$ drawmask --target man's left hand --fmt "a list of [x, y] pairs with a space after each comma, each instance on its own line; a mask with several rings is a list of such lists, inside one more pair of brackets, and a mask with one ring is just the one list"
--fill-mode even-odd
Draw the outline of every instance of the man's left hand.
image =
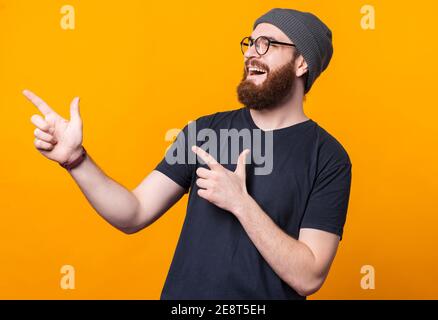
[[246, 186], [246, 179], [245, 160], [250, 149], [246, 149], [239, 155], [236, 168], [234, 172], [225, 168], [219, 163], [209, 154], [201, 148], [193, 145], [192, 149], [208, 166], [211, 170], [201, 167], [200, 167], [195, 171], [199, 178], [195, 181], [198, 187], [198, 195], [219, 207], [232, 213], [235, 215], [244, 204], [248, 197]]

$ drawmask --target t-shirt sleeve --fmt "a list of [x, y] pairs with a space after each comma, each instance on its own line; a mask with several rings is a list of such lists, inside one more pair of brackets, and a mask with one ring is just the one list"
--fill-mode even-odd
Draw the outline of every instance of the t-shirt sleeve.
[[189, 145], [188, 128], [187, 124], [179, 133], [172, 145], [168, 148], [164, 157], [154, 169], [164, 174], [185, 189], [185, 193], [188, 193], [190, 188], [194, 169], [194, 165], [189, 163], [189, 152], [191, 152], [191, 146]]
[[317, 177], [313, 188], [311, 192], [301, 225], [301, 228], [311, 228], [318, 229], [339, 235], [342, 240], [343, 228], [345, 223], [349, 199], [351, 183], [351, 171], [352, 165], [349, 163], [337, 164], [321, 171]]

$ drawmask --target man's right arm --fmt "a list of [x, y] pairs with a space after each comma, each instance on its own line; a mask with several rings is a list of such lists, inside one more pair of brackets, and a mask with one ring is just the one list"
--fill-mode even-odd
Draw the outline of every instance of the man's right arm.
[[36, 148], [43, 156], [66, 166], [69, 172], [94, 209], [107, 221], [118, 229], [126, 233], [134, 233], [149, 225], [156, 220], [184, 195], [185, 189], [159, 171], [154, 170], [132, 191], [128, 190], [105, 174], [93, 160], [89, 154], [85, 158], [79, 165], [75, 166], [82, 153], [83, 125], [79, 110], [79, 97], [74, 98], [70, 106], [70, 121], [66, 120], [51, 108], [45, 101], [29, 90], [24, 90], [23, 94], [37, 107], [44, 117], [38, 114], [31, 116], [31, 122], [36, 126], [34, 144]]
[[179, 200], [184, 195], [185, 190], [180, 186], [161, 172], [154, 170], [133, 190], [131, 191], [115, 181], [104, 173], [88, 154], [84, 161], [77, 167], [69, 171], [71, 175], [91, 205], [99, 215], [116, 228], [128, 234], [137, 232], [153, 223], [155, 221]]

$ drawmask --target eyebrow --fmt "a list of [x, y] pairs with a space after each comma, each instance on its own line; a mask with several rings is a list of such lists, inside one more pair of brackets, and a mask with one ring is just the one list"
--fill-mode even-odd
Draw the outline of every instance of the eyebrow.
[[[263, 36], [269, 39], [270, 40], [275, 41], [279, 41], [273, 37], [269, 36]], [[251, 40], [255, 40], [255, 38], [251, 37], [250, 38]]]

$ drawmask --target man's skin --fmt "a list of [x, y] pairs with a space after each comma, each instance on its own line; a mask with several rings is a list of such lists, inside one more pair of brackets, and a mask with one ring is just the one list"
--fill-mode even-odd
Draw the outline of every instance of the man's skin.
[[[315, 229], [301, 228], [298, 239], [291, 237], [275, 224], [268, 215], [247, 192], [245, 178], [245, 158], [250, 150], [245, 150], [240, 154], [235, 172], [225, 168], [201, 148], [193, 147], [193, 151], [208, 164], [209, 168], [198, 168], [196, 184], [200, 187], [197, 194], [203, 198], [235, 215], [260, 253], [280, 278], [287, 283], [300, 295], [307, 296], [316, 292], [324, 282], [336, 253], [340, 239], [338, 235]], [[169, 209], [185, 194], [185, 190], [175, 182], [161, 172], [154, 170], [134, 189], [130, 191], [105, 174], [89, 155], [80, 165], [69, 172], [95, 210], [110, 224], [127, 234], [135, 233], [150, 225]], [[82, 121], [79, 111], [79, 98], [74, 98], [70, 106], [70, 121], [64, 119], [49, 107], [45, 102], [30, 91], [26, 90], [22, 93], [35, 105], [44, 116], [33, 115], [31, 121], [36, 127], [34, 144], [38, 151], [49, 159], [61, 163], [74, 160], [82, 153]], [[264, 130], [277, 129], [294, 125], [308, 119], [303, 110], [304, 83], [303, 76], [307, 71], [307, 65], [301, 54], [295, 61], [295, 73], [298, 78], [290, 94], [282, 104], [266, 110], [250, 110], [252, 118], [258, 127]], [[295, 48], [284, 46], [272, 46], [264, 56], [258, 56], [253, 45], [244, 54], [246, 68], [256, 59], [274, 70], [282, 66], [292, 58]], [[250, 36], [254, 39], [262, 35], [273, 38], [278, 41], [292, 43], [282, 31], [271, 24], [260, 23]], [[265, 75], [251, 76], [256, 84], [264, 83]]]

